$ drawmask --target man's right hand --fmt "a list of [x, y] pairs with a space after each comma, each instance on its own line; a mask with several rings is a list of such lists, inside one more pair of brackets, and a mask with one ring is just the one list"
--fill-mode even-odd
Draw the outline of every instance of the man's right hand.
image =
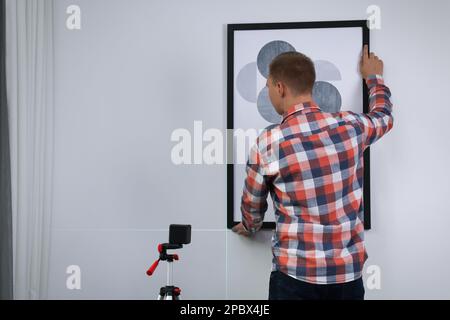
[[372, 52], [369, 55], [368, 46], [369, 45], [365, 45], [363, 49], [363, 51], [360, 63], [360, 70], [361, 74], [364, 79], [367, 79], [368, 76], [373, 75], [383, 75], [383, 61], [381, 60]]

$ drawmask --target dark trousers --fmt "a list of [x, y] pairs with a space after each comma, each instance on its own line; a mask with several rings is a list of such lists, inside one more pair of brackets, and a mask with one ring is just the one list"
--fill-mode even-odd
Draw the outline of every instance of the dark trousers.
[[362, 277], [354, 281], [341, 284], [330, 284], [326, 285], [312, 284], [298, 280], [280, 271], [273, 271], [270, 276], [269, 293], [269, 300], [364, 300], [365, 289], [364, 288]]

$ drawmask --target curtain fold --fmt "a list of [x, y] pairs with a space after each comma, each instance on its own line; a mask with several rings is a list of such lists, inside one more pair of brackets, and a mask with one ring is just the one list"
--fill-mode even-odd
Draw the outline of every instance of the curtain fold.
[[53, 0], [6, 0], [6, 59], [7, 93], [10, 131], [11, 175], [13, 241], [14, 299], [45, 299], [47, 295], [51, 223], [54, 122], [54, 103], [53, 93], [54, 89], [53, 34]]
[[13, 298], [13, 257], [12, 234], [12, 219], [11, 196], [11, 181], [10, 158], [9, 135], [8, 114], [6, 92], [5, 58], [5, 28], [6, 24], [5, 17], [5, 4], [4, 0], [0, 0], [0, 299], [4, 300]]

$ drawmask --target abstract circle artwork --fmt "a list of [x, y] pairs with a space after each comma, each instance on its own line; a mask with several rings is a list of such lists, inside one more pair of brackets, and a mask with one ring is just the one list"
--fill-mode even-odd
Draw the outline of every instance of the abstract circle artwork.
[[257, 94], [256, 73], [257, 71], [256, 62], [252, 62], [243, 67], [238, 74], [236, 81], [237, 90], [242, 97], [249, 102], [256, 103]]
[[258, 69], [263, 76], [267, 79], [269, 75], [269, 67], [274, 58], [283, 53], [288, 52], [296, 51], [294, 47], [289, 43], [284, 41], [276, 40], [277, 41], [272, 41], [264, 45], [259, 52], [257, 58], [257, 63]]
[[258, 97], [257, 104], [258, 111], [259, 113], [267, 122], [275, 124], [279, 124], [282, 120], [282, 116], [277, 113], [274, 108], [270, 100], [268, 89], [266, 86], [260, 93]]
[[[267, 86], [258, 93], [257, 82], [257, 75], [258, 71], [263, 77], [267, 79], [269, 75], [269, 67], [274, 58], [283, 53], [296, 51], [295, 47], [286, 41], [275, 40], [269, 42], [262, 46], [256, 58], [256, 62], [251, 62], [245, 65], [238, 73], [236, 81], [237, 90], [242, 98], [251, 103], [255, 103], [259, 113], [264, 120], [272, 124], [278, 124], [282, 121], [282, 117], [275, 110], [270, 100]], [[323, 112], [333, 113], [341, 111], [342, 102], [342, 98], [338, 89], [328, 81], [338, 81], [342, 80], [342, 76], [338, 67], [330, 61], [326, 60], [315, 60], [314, 64], [316, 72], [316, 81], [313, 88], [313, 99]]]
[[341, 96], [337, 88], [331, 84], [327, 82], [322, 81], [318, 81], [314, 84], [313, 91], [313, 99], [321, 109], [323, 111], [328, 113], [332, 113], [339, 112], [341, 108], [342, 101]]
[[337, 81], [342, 80], [341, 74], [339, 70], [332, 62], [324, 60], [316, 60], [314, 62], [316, 73], [316, 81]]

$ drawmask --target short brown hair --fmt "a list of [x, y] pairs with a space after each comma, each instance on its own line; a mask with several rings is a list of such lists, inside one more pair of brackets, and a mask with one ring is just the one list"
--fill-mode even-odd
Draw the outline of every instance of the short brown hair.
[[301, 53], [292, 51], [293, 52], [286, 52], [279, 55], [271, 62], [269, 69], [269, 73], [274, 82], [279, 81], [284, 82], [295, 96], [296, 95], [311, 93], [315, 82], [316, 76], [314, 64], [310, 58]]

